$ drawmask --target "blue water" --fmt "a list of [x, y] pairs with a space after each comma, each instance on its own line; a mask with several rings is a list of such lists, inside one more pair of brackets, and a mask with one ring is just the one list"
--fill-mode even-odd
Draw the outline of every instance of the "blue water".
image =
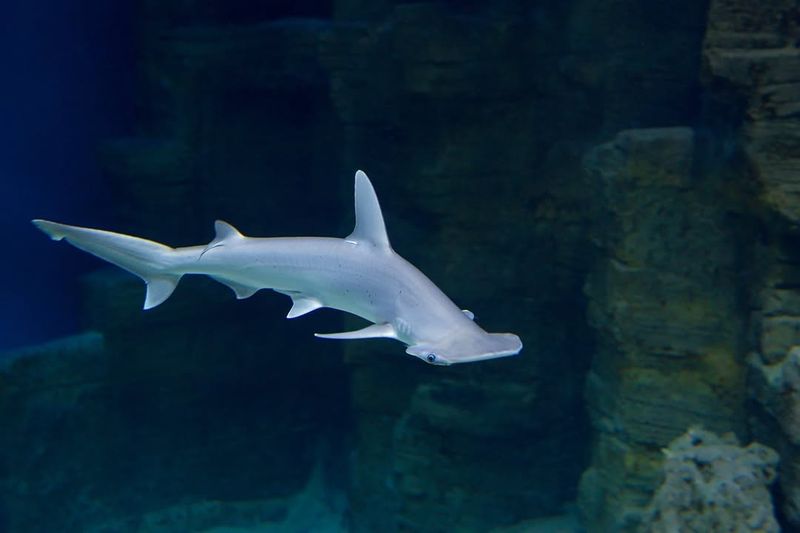
[[98, 143], [110, 137], [129, 134], [133, 128], [135, 68], [134, 59], [134, 3], [130, 0], [109, 2], [91, 1], [49, 0], [45, 2], [8, 2], [3, 6], [0, 21], [0, 118], [0, 197], [3, 203], [0, 217], [3, 239], [0, 277], [3, 281], [3, 296], [0, 300], [0, 350], [35, 342], [76, 330], [79, 326], [74, 310], [79, 307], [77, 277], [94, 267], [91, 261], [76, 254], [55, 259], [48, 244], [27, 221], [36, 217], [81, 221], [108, 221], [113, 218], [97, 157]]

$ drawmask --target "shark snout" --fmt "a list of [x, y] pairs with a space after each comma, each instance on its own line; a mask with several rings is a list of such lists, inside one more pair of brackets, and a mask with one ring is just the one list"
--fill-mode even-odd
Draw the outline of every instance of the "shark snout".
[[517, 335], [509, 333], [488, 333], [481, 331], [481, 335], [471, 335], [457, 334], [438, 344], [419, 344], [409, 347], [406, 352], [430, 364], [442, 366], [459, 363], [473, 362], [516, 355], [521, 351], [523, 344]]

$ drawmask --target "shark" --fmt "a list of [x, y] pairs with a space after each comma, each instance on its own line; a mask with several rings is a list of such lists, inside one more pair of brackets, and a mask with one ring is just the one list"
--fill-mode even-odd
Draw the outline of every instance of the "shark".
[[206, 245], [173, 248], [150, 240], [114, 232], [35, 219], [31, 222], [55, 241], [65, 240], [76, 247], [139, 276], [146, 283], [145, 310], [154, 308], [170, 297], [182, 276], [188, 274], [206, 275], [228, 286], [239, 299], [248, 298], [261, 289], [270, 289], [289, 296], [293, 302], [287, 318], [292, 319], [324, 307], [345, 311], [367, 320], [371, 324], [359, 330], [336, 333], [315, 334], [319, 338], [341, 340], [387, 338], [405, 343], [408, 354], [434, 365], [446, 365], [481, 361], [515, 355], [523, 349], [521, 339], [513, 333], [488, 333], [476, 323], [472, 312], [460, 308], [424, 274], [394, 251], [390, 244], [381, 208], [374, 187], [366, 174], [359, 169], [355, 175], [355, 228], [345, 239], [325, 237], [247, 237], [230, 224], [220, 220], [215, 221], [215, 238]]

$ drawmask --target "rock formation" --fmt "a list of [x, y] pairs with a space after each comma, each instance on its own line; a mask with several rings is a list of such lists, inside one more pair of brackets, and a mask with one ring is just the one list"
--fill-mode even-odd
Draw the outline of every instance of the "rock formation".
[[690, 428], [687, 433], [676, 439], [665, 449], [664, 478], [647, 509], [640, 529], [644, 533], [670, 533], [678, 531], [733, 532], [751, 532], [778, 533], [780, 529], [775, 518], [769, 487], [775, 479], [778, 454], [772, 449], [755, 442], [743, 448], [732, 434], [720, 436], [700, 428]]
[[744, 403], [743, 322], [736, 297], [737, 267], [736, 234], [726, 226], [724, 210], [714, 201], [714, 186], [697, 183], [692, 172], [695, 164], [695, 135], [690, 128], [623, 131], [611, 142], [594, 149], [586, 158], [587, 169], [597, 179], [607, 214], [604, 231], [598, 236], [604, 255], [586, 284], [590, 320], [599, 333], [598, 347], [587, 382], [586, 396], [596, 433], [592, 464], [581, 480], [580, 506], [591, 531], [635, 530], [641, 512], [661, 474], [661, 449], [692, 425], [701, 424], [716, 431], [745, 432]]
[[734, 0], [715, 0], [711, 2], [704, 49], [706, 79], [715, 109], [728, 109], [728, 144], [741, 150], [739, 161], [749, 185], [742, 191], [751, 207], [758, 230], [753, 236], [752, 248], [754, 280], [748, 290], [752, 308], [751, 327], [753, 336], [750, 380], [757, 413], [752, 419], [755, 436], [781, 452], [780, 480], [784, 514], [795, 527], [800, 527], [800, 449], [795, 426], [797, 380], [792, 369], [796, 364], [795, 346], [800, 344], [800, 294], [797, 282], [800, 277], [800, 262], [798, 226], [800, 219], [800, 125], [798, 119], [800, 108], [800, 27], [797, 1], [779, 0], [757, 4]]

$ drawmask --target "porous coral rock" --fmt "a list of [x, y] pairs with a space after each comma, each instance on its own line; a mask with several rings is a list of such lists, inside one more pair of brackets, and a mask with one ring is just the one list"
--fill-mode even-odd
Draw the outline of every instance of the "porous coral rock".
[[753, 353], [749, 359], [750, 369], [750, 392], [761, 410], [756, 433], [778, 448], [781, 454], [781, 474], [780, 479], [783, 511], [788, 520], [793, 523], [800, 523], [800, 346], [793, 346], [781, 360], [771, 363], [761, 354]]
[[768, 447], [756, 442], [742, 448], [732, 434], [720, 435], [695, 427], [673, 441], [665, 450], [664, 479], [648, 508], [641, 526], [641, 532], [664, 533], [680, 531], [727, 532], [779, 532], [780, 528], [775, 518], [768, 487], [775, 479], [778, 454]]
[[777, 419], [792, 444], [800, 446], [800, 389], [800, 346], [794, 346], [782, 360], [773, 364], [765, 364], [758, 355], [753, 354], [749, 361], [752, 370], [751, 379], [751, 388], [754, 396], [766, 410], [771, 415]]

